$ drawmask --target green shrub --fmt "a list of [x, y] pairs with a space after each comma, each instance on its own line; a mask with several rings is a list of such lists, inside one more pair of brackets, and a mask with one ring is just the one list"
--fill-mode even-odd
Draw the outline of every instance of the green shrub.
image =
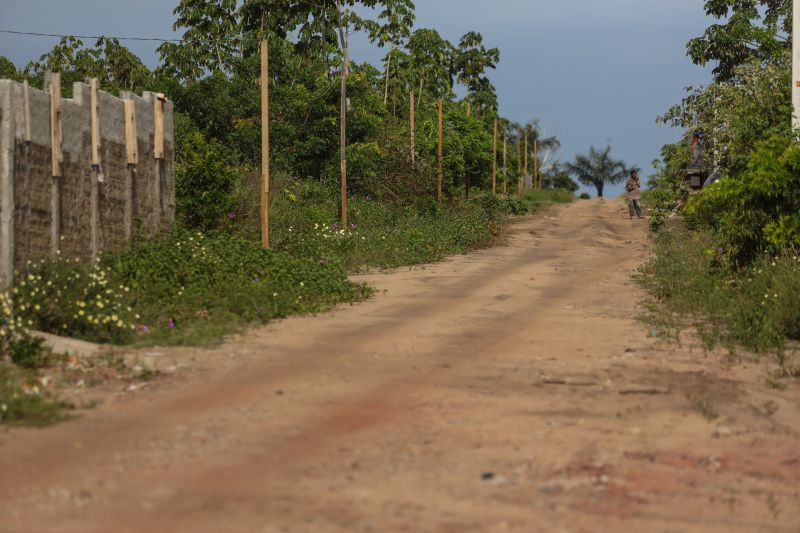
[[35, 426], [43, 426], [52, 424], [64, 419], [63, 406], [55, 397], [42, 389], [34, 376], [10, 365], [0, 362], [0, 424]]
[[579, 198], [583, 200], [587, 200], [591, 199], [591, 197], [589, 193], [588, 193], [585, 192], [580, 194]]
[[320, 311], [340, 302], [352, 300], [364, 294], [364, 289], [349, 282], [344, 272], [335, 262], [325, 263], [318, 260], [296, 258], [280, 252], [263, 249], [259, 243], [240, 237], [220, 233], [207, 236], [201, 232], [178, 229], [153, 239], [137, 241], [122, 252], [104, 259], [104, 265], [113, 272], [113, 278], [130, 287], [129, 303], [141, 316], [137, 330], [151, 339], [161, 339], [167, 342], [192, 342], [192, 337], [201, 342], [230, 331], [251, 322], [264, 322], [272, 318], [293, 314]]
[[690, 199], [687, 208], [687, 217], [691, 217], [693, 221], [717, 229], [724, 244], [737, 264], [744, 265], [765, 251], [774, 254], [789, 246], [800, 246], [800, 156], [800, 146], [785, 137], [775, 137], [757, 145], [749, 160], [747, 172], [740, 176], [724, 178]]
[[188, 118], [176, 114], [176, 173], [175, 177], [177, 213], [188, 226], [209, 229], [218, 227], [234, 207], [232, 192], [239, 175], [246, 171], [235, 166], [230, 150], [217, 140], [213, 139], [209, 140], [189, 122]]
[[781, 357], [786, 339], [800, 339], [800, 264], [797, 256], [787, 254], [776, 257], [760, 256], [749, 267], [739, 270], [734, 269], [719, 238], [707, 232], [692, 232], [681, 226], [673, 226], [664, 230], [655, 240], [655, 253], [650, 261], [642, 270], [641, 283], [650, 290], [655, 299], [654, 318], [677, 327], [689, 325], [695, 327], [709, 347], [720, 341], [731, 345], [738, 344], [760, 352], [774, 350]]
[[123, 343], [130, 339], [135, 318], [133, 311], [128, 302], [128, 293], [130, 289], [118, 280], [111, 277], [109, 271], [103, 265], [88, 265], [59, 257], [29, 265], [28, 271], [11, 291], [14, 313], [24, 326], [56, 334], [97, 342]]
[[13, 363], [22, 368], [31, 369], [37, 369], [45, 366], [47, 359], [47, 354], [44, 348], [44, 340], [39, 338], [24, 335], [16, 338], [10, 345], [10, 358]]

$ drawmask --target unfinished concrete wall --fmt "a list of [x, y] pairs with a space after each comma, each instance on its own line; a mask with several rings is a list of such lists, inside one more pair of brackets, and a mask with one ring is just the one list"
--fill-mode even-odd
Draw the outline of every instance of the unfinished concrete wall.
[[101, 252], [119, 250], [138, 228], [151, 233], [168, 228], [175, 219], [173, 105], [158, 95], [146, 92], [142, 97], [125, 92], [118, 98], [83, 83], [74, 84], [73, 99], [60, 99], [60, 92], [36, 90], [9, 80], [0, 80], [0, 290], [12, 283], [15, 273], [24, 271], [26, 263], [50, 257], [59, 252], [65, 256], [91, 261]]

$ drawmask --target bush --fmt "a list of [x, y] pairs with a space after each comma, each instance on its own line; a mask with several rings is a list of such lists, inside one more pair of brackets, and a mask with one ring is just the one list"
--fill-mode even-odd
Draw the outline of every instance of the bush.
[[777, 257], [761, 256], [745, 269], [733, 270], [719, 239], [710, 233], [689, 231], [683, 226], [675, 226], [664, 230], [656, 239], [654, 256], [642, 270], [640, 280], [651, 292], [657, 301], [655, 318], [677, 326], [689, 324], [695, 326], [709, 347], [721, 341], [731, 345], [738, 344], [760, 352], [775, 350], [781, 357], [786, 339], [800, 339], [800, 265], [797, 255], [784, 255]]
[[178, 229], [154, 239], [137, 241], [120, 254], [106, 257], [103, 262], [117, 280], [130, 287], [129, 303], [141, 316], [138, 332], [148, 334], [148, 339], [179, 343], [209, 340], [251, 322], [264, 322], [272, 318], [294, 314], [320, 311], [340, 302], [356, 299], [364, 294], [364, 289], [349, 282], [343, 270], [334, 263], [328, 264], [315, 260], [295, 258], [281, 252], [263, 249], [259, 243], [240, 237], [218, 233], [206, 235], [201, 232]]
[[0, 362], [0, 424], [36, 426], [45, 426], [63, 420], [64, 416], [62, 412], [63, 406], [55, 397], [42, 390], [33, 376], [13, 366]]
[[187, 226], [208, 229], [219, 227], [233, 207], [233, 198], [231, 194], [235, 183], [244, 170], [235, 166], [230, 151], [216, 139], [209, 140], [189, 122], [188, 118], [178, 114], [176, 120], [176, 187], [177, 212]]
[[580, 194], [579, 198], [583, 200], [587, 200], [591, 199], [591, 197], [589, 193], [584, 192]]
[[111, 275], [107, 268], [100, 264], [88, 265], [59, 257], [30, 265], [25, 277], [12, 289], [14, 313], [21, 325], [47, 332], [97, 342], [124, 343], [131, 338], [136, 317], [129, 303], [129, 288]]
[[743, 265], [765, 251], [774, 254], [789, 247], [800, 247], [800, 159], [800, 146], [785, 137], [776, 137], [757, 145], [749, 160], [747, 173], [737, 177], [727, 177], [691, 198], [687, 207], [687, 217], [692, 217], [695, 222], [707, 225], [718, 230], [723, 243], [736, 263]]

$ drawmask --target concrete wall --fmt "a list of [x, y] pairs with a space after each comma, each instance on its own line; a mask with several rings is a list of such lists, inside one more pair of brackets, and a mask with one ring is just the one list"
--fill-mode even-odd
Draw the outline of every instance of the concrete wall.
[[[174, 219], [175, 205], [173, 111], [171, 102], [164, 102], [164, 156], [156, 160], [154, 151], [156, 94], [146, 93], [142, 97], [126, 92], [119, 98], [98, 90], [97, 113], [99, 128], [99, 166], [92, 165], [91, 92], [89, 84], [75, 83], [72, 99], [62, 99], [60, 105], [61, 148], [62, 156], [60, 177], [53, 176], [51, 130], [51, 92], [27, 88], [23, 84], [0, 79], [0, 290], [13, 282], [14, 273], [24, 271], [26, 263], [50, 257], [58, 251], [65, 256], [90, 261], [103, 251], [119, 250], [138, 228], [151, 233], [170, 227]], [[126, 124], [124, 103], [125, 99], [134, 101], [138, 162], [130, 165], [126, 146]]]

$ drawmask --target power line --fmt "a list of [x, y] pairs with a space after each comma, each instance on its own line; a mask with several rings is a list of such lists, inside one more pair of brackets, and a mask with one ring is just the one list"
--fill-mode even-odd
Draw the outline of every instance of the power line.
[[70, 37], [81, 39], [98, 39], [102, 38], [111, 39], [115, 39], [121, 41], [140, 41], [163, 42], [181, 42], [180, 39], [147, 38], [143, 37], [124, 37], [102, 36], [87, 36], [75, 35], [53, 34], [47, 33], [25, 32], [0, 29], [0, 33], [17, 35], [32, 36], [55, 37], [63, 38]]

